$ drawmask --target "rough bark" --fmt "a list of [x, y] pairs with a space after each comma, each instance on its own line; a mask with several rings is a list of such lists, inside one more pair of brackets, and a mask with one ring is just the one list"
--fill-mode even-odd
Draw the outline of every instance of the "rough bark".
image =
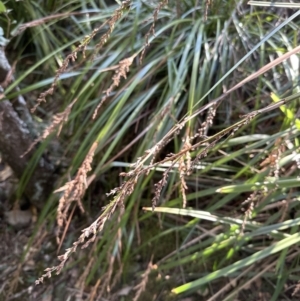
[[[32, 134], [32, 119], [25, 103], [24, 99], [19, 97], [16, 101], [18, 110], [17, 111], [10, 101], [6, 100], [5, 99], [2, 87], [0, 93], [2, 97], [0, 100], [0, 151], [3, 159], [12, 169], [17, 177], [20, 178], [28, 165], [31, 158], [35, 150], [33, 150], [23, 157], [21, 157], [29, 148], [34, 140]], [[41, 208], [52, 190], [54, 182], [54, 168], [50, 161], [43, 157], [42, 156], [39, 160], [25, 189], [25, 193], [30, 202]], [[11, 71], [10, 66], [4, 54], [4, 50], [0, 48], [0, 85], [7, 80], [7, 77]]]

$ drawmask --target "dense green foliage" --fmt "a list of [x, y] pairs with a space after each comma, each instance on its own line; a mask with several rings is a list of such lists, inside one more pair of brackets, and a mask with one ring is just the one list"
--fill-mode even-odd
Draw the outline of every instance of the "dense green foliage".
[[[272, 66], [268, 64], [298, 46], [300, 25], [295, 12], [281, 7], [263, 8], [250, 6], [243, 2], [217, 0], [211, 1], [128, 1], [131, 5], [106, 5], [104, 1], [25, 1], [3, 1], [9, 12], [1, 14], [1, 26], [9, 42], [6, 51], [11, 62], [16, 62], [15, 81], [5, 92], [7, 99], [14, 99], [13, 86], [19, 85], [21, 94], [25, 96], [29, 107], [34, 107], [40, 94], [48, 89], [67, 55], [79, 48], [77, 56], [60, 75], [53, 93], [46, 96], [46, 102], [39, 105], [33, 114], [41, 132], [50, 124], [53, 115], [63, 111], [76, 99], [68, 119], [57, 138], [54, 132], [38, 147], [37, 157], [45, 148], [59, 171], [56, 189], [75, 178], [93, 144], [97, 145], [82, 202], [85, 214], [72, 207], [79, 203], [71, 203], [67, 221], [71, 215], [60, 253], [77, 241], [82, 229], [87, 229], [95, 220], [107, 222], [97, 226], [95, 239], [86, 250], [73, 252], [59, 276], [52, 275], [52, 281], [62, 283], [73, 270], [79, 271], [75, 288], [89, 295], [87, 300], [97, 300], [98, 295], [113, 300], [133, 300], [145, 283], [140, 300], [177, 300], [179, 294], [189, 295], [197, 300], [258, 300], [258, 292], [266, 294], [270, 300], [293, 300], [294, 285], [300, 280], [298, 269], [299, 217], [299, 142], [300, 120], [297, 115], [299, 92], [299, 57], [296, 51]], [[23, 256], [24, 264], [30, 255], [30, 246], [35, 244], [41, 232], [47, 231], [43, 243], [52, 242], [52, 248], [41, 248], [40, 253], [53, 255], [50, 262], [35, 258], [36, 266], [33, 277], [23, 278], [27, 287], [43, 274], [45, 268], [56, 265], [54, 244], [59, 193], [53, 193], [46, 202]], [[126, 58], [132, 58], [117, 84], [111, 86]], [[45, 17], [44, 21], [18, 32], [19, 25]], [[20, 196], [31, 171], [29, 166], [19, 184]], [[44, 278], [44, 284], [35, 288], [42, 294], [49, 282]], [[128, 294], [121, 297], [117, 294], [125, 287], [130, 287]], [[101, 100], [105, 100], [94, 119], [93, 115]], [[115, 195], [105, 195], [117, 187], [122, 187]], [[153, 213], [151, 208], [153, 198], [158, 200]], [[135, 176], [131, 183], [131, 174], [119, 175], [131, 171]], [[54, 16], [62, 13], [72, 13], [64, 16]], [[267, 66], [260, 74], [255, 72]]]

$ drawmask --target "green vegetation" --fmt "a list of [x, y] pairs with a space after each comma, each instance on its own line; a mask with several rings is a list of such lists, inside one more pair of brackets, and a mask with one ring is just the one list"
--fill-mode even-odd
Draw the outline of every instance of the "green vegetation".
[[[281, 5], [255, 1], [250, 3], [220, 0], [208, 1], [187, 0], [143, 1], [98, 1], [29, 1], [0, 1], [1, 24], [8, 60], [15, 66], [14, 81], [4, 89], [5, 99], [11, 100], [23, 94], [29, 108], [34, 108], [33, 117], [41, 137], [34, 146], [36, 150], [18, 183], [16, 195], [21, 199], [39, 158], [45, 153], [54, 165], [56, 178], [52, 194], [38, 204], [38, 218], [23, 249], [18, 270], [5, 275], [8, 281], [0, 293], [4, 299], [23, 291], [20, 301], [33, 291], [40, 296], [47, 294], [52, 286], [53, 300], [65, 300], [80, 295], [82, 300], [185, 300], [278, 300], [297, 300], [300, 277], [298, 265], [300, 236], [299, 197], [300, 141], [299, 92], [299, 6]], [[27, 270], [28, 262], [34, 262], [34, 268]], [[14, 230], [9, 228], [9, 235], [15, 235]]]

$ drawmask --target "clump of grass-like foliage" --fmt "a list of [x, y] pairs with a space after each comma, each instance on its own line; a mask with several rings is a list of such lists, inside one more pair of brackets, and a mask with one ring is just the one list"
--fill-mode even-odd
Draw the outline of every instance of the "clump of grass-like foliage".
[[[13, 99], [12, 86], [20, 85], [19, 94], [28, 95], [28, 101], [41, 125], [41, 137], [35, 141], [41, 151], [48, 146], [61, 169], [55, 193], [49, 197], [35, 230], [53, 226], [57, 218], [56, 236], [59, 245], [68, 248], [59, 257], [60, 263], [46, 269], [35, 283], [39, 283], [54, 273], [63, 273], [65, 265], [80, 248], [91, 247], [79, 256], [85, 263], [82, 274], [75, 286], [81, 293], [86, 292], [90, 301], [104, 297], [117, 300], [120, 287], [132, 286], [127, 300], [151, 300], [161, 292], [161, 300], [175, 299], [178, 294], [201, 296], [206, 300], [247, 300], [247, 288], [258, 284], [258, 291], [268, 295], [270, 300], [296, 295], [300, 278], [297, 266], [300, 220], [298, 216], [300, 123], [297, 113], [299, 90], [299, 23], [296, 18], [300, 12], [292, 12], [275, 4], [271, 8], [250, 6], [242, 1], [128, 1], [109, 7], [102, 0], [99, 7], [91, 0], [67, 2], [57, 8], [54, 0], [43, 4], [24, 2], [17, 3], [29, 14], [20, 16], [21, 9], [10, 3], [12, 11], [6, 18], [24, 23], [49, 17], [42, 22], [15, 28], [16, 35], [8, 46], [17, 62], [32, 56], [28, 68], [17, 63], [15, 81], [6, 91], [6, 98]], [[76, 205], [91, 219], [80, 233], [69, 230]], [[30, 256], [30, 244], [23, 255]], [[22, 191], [25, 182], [21, 180], [18, 187]], [[54, 142], [58, 144], [57, 153], [53, 150]], [[7, 20], [7, 30], [14, 26]], [[24, 174], [30, 174], [30, 164]], [[73, 239], [66, 239], [69, 233]]]

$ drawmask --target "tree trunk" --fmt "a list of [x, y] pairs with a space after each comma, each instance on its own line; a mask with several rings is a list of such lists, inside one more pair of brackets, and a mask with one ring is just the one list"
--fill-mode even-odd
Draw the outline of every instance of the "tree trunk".
[[[0, 99], [0, 151], [3, 159], [12, 169], [19, 180], [29, 163], [30, 159], [34, 153], [34, 149], [23, 157], [21, 157], [29, 148], [34, 140], [32, 134], [32, 119], [25, 102], [23, 98], [17, 100], [17, 109], [15, 109], [10, 101], [6, 100], [2, 89], [5, 88], [5, 82], [9, 81], [8, 76], [12, 78], [10, 66], [5, 56], [4, 50], [0, 48], [0, 86], [1, 84]], [[54, 171], [54, 167], [49, 160], [42, 156], [38, 161], [32, 174], [26, 185], [24, 193], [30, 201], [32, 203], [38, 207], [41, 208], [53, 189], [55, 178]]]

